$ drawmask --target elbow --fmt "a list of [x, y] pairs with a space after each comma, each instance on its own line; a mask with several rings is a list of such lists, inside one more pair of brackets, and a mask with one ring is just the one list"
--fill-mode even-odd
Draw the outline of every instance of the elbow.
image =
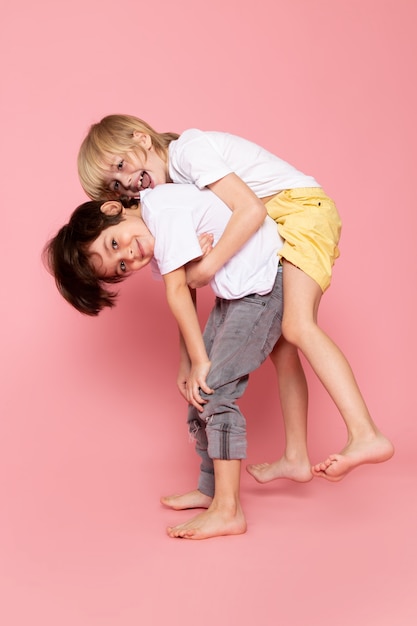
[[261, 204], [260, 211], [262, 215], [262, 222], [264, 221], [268, 214], [267, 210], [264, 204], [262, 202]]
[[254, 233], [261, 227], [265, 220], [267, 216], [267, 211], [263, 203], [259, 200], [258, 202], [254, 202], [245, 206], [240, 207], [238, 211], [242, 217], [241, 218], [241, 222], [245, 227], [246, 232]]
[[252, 209], [252, 218], [255, 223], [256, 223], [258, 228], [262, 225], [266, 218], [268, 213], [265, 206], [260, 199], [258, 202], [253, 204]]

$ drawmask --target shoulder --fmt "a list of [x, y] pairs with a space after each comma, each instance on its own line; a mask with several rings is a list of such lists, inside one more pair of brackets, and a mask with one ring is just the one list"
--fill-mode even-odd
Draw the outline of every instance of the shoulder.
[[185, 130], [179, 135], [178, 142], [183, 143], [200, 138], [204, 138], [207, 133], [208, 132], [197, 128], [190, 128]]
[[215, 145], [225, 141], [232, 136], [225, 132], [209, 130], [203, 130], [195, 128], [191, 128], [182, 132], [175, 143], [177, 148], [180, 149], [191, 144], [199, 143]]
[[159, 214], [170, 209], [176, 209], [179, 207], [185, 208], [188, 206], [193, 206], [193, 201], [200, 197], [201, 192], [192, 184], [167, 183], [158, 185], [154, 188], [141, 192], [142, 214]]
[[180, 134], [179, 138], [170, 144], [170, 153], [178, 155], [189, 149], [194, 145], [198, 144], [203, 143], [207, 140], [207, 132], [195, 128], [191, 128], [184, 131]]

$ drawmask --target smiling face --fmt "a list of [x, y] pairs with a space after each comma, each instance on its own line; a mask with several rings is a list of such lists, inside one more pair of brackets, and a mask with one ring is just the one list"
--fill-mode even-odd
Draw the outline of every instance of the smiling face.
[[142, 133], [134, 132], [134, 140], [137, 146], [137, 150], [132, 151], [125, 155], [113, 155], [108, 165], [108, 170], [105, 177], [105, 183], [112, 195], [116, 197], [132, 198], [138, 198], [140, 191], [149, 188], [154, 188], [156, 185], [163, 184], [170, 181], [168, 174], [168, 167], [166, 161], [156, 152], [149, 135]]
[[[117, 276], [126, 276], [145, 267], [153, 259], [154, 247], [154, 238], [136, 210], [123, 209], [122, 213], [124, 217], [122, 221], [103, 230], [97, 239], [88, 247], [88, 252], [92, 266], [99, 277], [103, 278]], [[120, 204], [109, 202], [102, 206], [108, 209], [113, 205], [120, 211]]]

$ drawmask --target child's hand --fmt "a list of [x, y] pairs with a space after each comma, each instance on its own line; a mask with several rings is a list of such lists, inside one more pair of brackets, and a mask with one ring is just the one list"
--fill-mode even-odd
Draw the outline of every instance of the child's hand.
[[202, 252], [202, 257], [199, 258], [201, 258], [205, 256], [211, 251], [213, 246], [214, 236], [210, 233], [203, 233], [198, 238], [199, 242]]
[[187, 381], [189, 377], [190, 373], [190, 367], [189, 363], [181, 363], [179, 369], [177, 377], [177, 386], [181, 395], [182, 395], [184, 399], [188, 402], [187, 391]]
[[203, 412], [203, 405], [208, 401], [201, 397], [200, 390], [204, 391], [207, 394], [212, 394], [213, 390], [206, 384], [206, 379], [211, 367], [211, 361], [197, 366], [193, 366], [186, 383], [186, 391], [187, 401], [195, 407], [199, 412]]
[[189, 262], [186, 266], [186, 277], [188, 286], [195, 289], [202, 287], [208, 284], [212, 278], [213, 274], [205, 269], [205, 259], [207, 258], [207, 254], [206, 257], [198, 261]]
[[201, 265], [202, 261], [211, 251], [213, 247], [213, 242], [214, 238], [212, 234], [208, 233], [205, 233], [199, 236], [199, 242], [203, 255], [194, 261], [191, 261], [186, 264], [186, 277], [188, 286], [192, 288], [202, 287], [210, 282], [212, 276], [202, 271]]

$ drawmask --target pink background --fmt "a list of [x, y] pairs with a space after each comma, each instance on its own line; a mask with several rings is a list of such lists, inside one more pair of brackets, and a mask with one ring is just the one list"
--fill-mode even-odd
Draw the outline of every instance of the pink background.
[[[269, 0], [153, 1], [73, 0], [69, 2], [16, 0], [2, 7], [0, 47], [2, 67], [1, 162], [3, 204], [1, 340], [0, 505], [0, 622], [6, 626], [95, 626], [249, 624], [296, 626], [349, 625], [413, 626], [417, 623], [416, 590], [416, 272], [415, 267], [416, 203], [411, 182], [416, 177], [416, 4], [411, 0]], [[303, 486], [285, 481], [259, 486], [243, 471], [242, 498], [250, 527], [246, 535], [198, 542], [173, 540], [165, 535], [165, 526], [190, 517], [190, 512], [173, 513], [159, 505], [159, 495], [194, 488], [198, 465], [184, 425], [185, 407], [175, 387], [177, 335], [160, 286], [145, 272], [124, 285], [119, 306], [94, 320], [80, 315], [63, 302], [39, 258], [43, 245], [84, 198], [76, 173], [76, 152], [90, 124], [116, 111], [141, 116], [161, 132], [192, 127], [230, 131], [253, 139], [317, 178], [336, 200], [345, 225], [332, 287], [323, 300], [320, 321], [349, 358], [376, 422], [395, 443], [397, 455], [387, 464], [360, 468], [336, 485], [317, 479]], [[249, 462], [272, 460], [282, 452], [283, 436], [272, 367], [268, 362], [254, 375], [242, 405], [249, 421]], [[311, 398], [309, 443], [313, 463], [344, 445], [344, 425], [320, 385], [308, 369]], [[202, 320], [211, 306], [211, 293], [203, 291]]]

